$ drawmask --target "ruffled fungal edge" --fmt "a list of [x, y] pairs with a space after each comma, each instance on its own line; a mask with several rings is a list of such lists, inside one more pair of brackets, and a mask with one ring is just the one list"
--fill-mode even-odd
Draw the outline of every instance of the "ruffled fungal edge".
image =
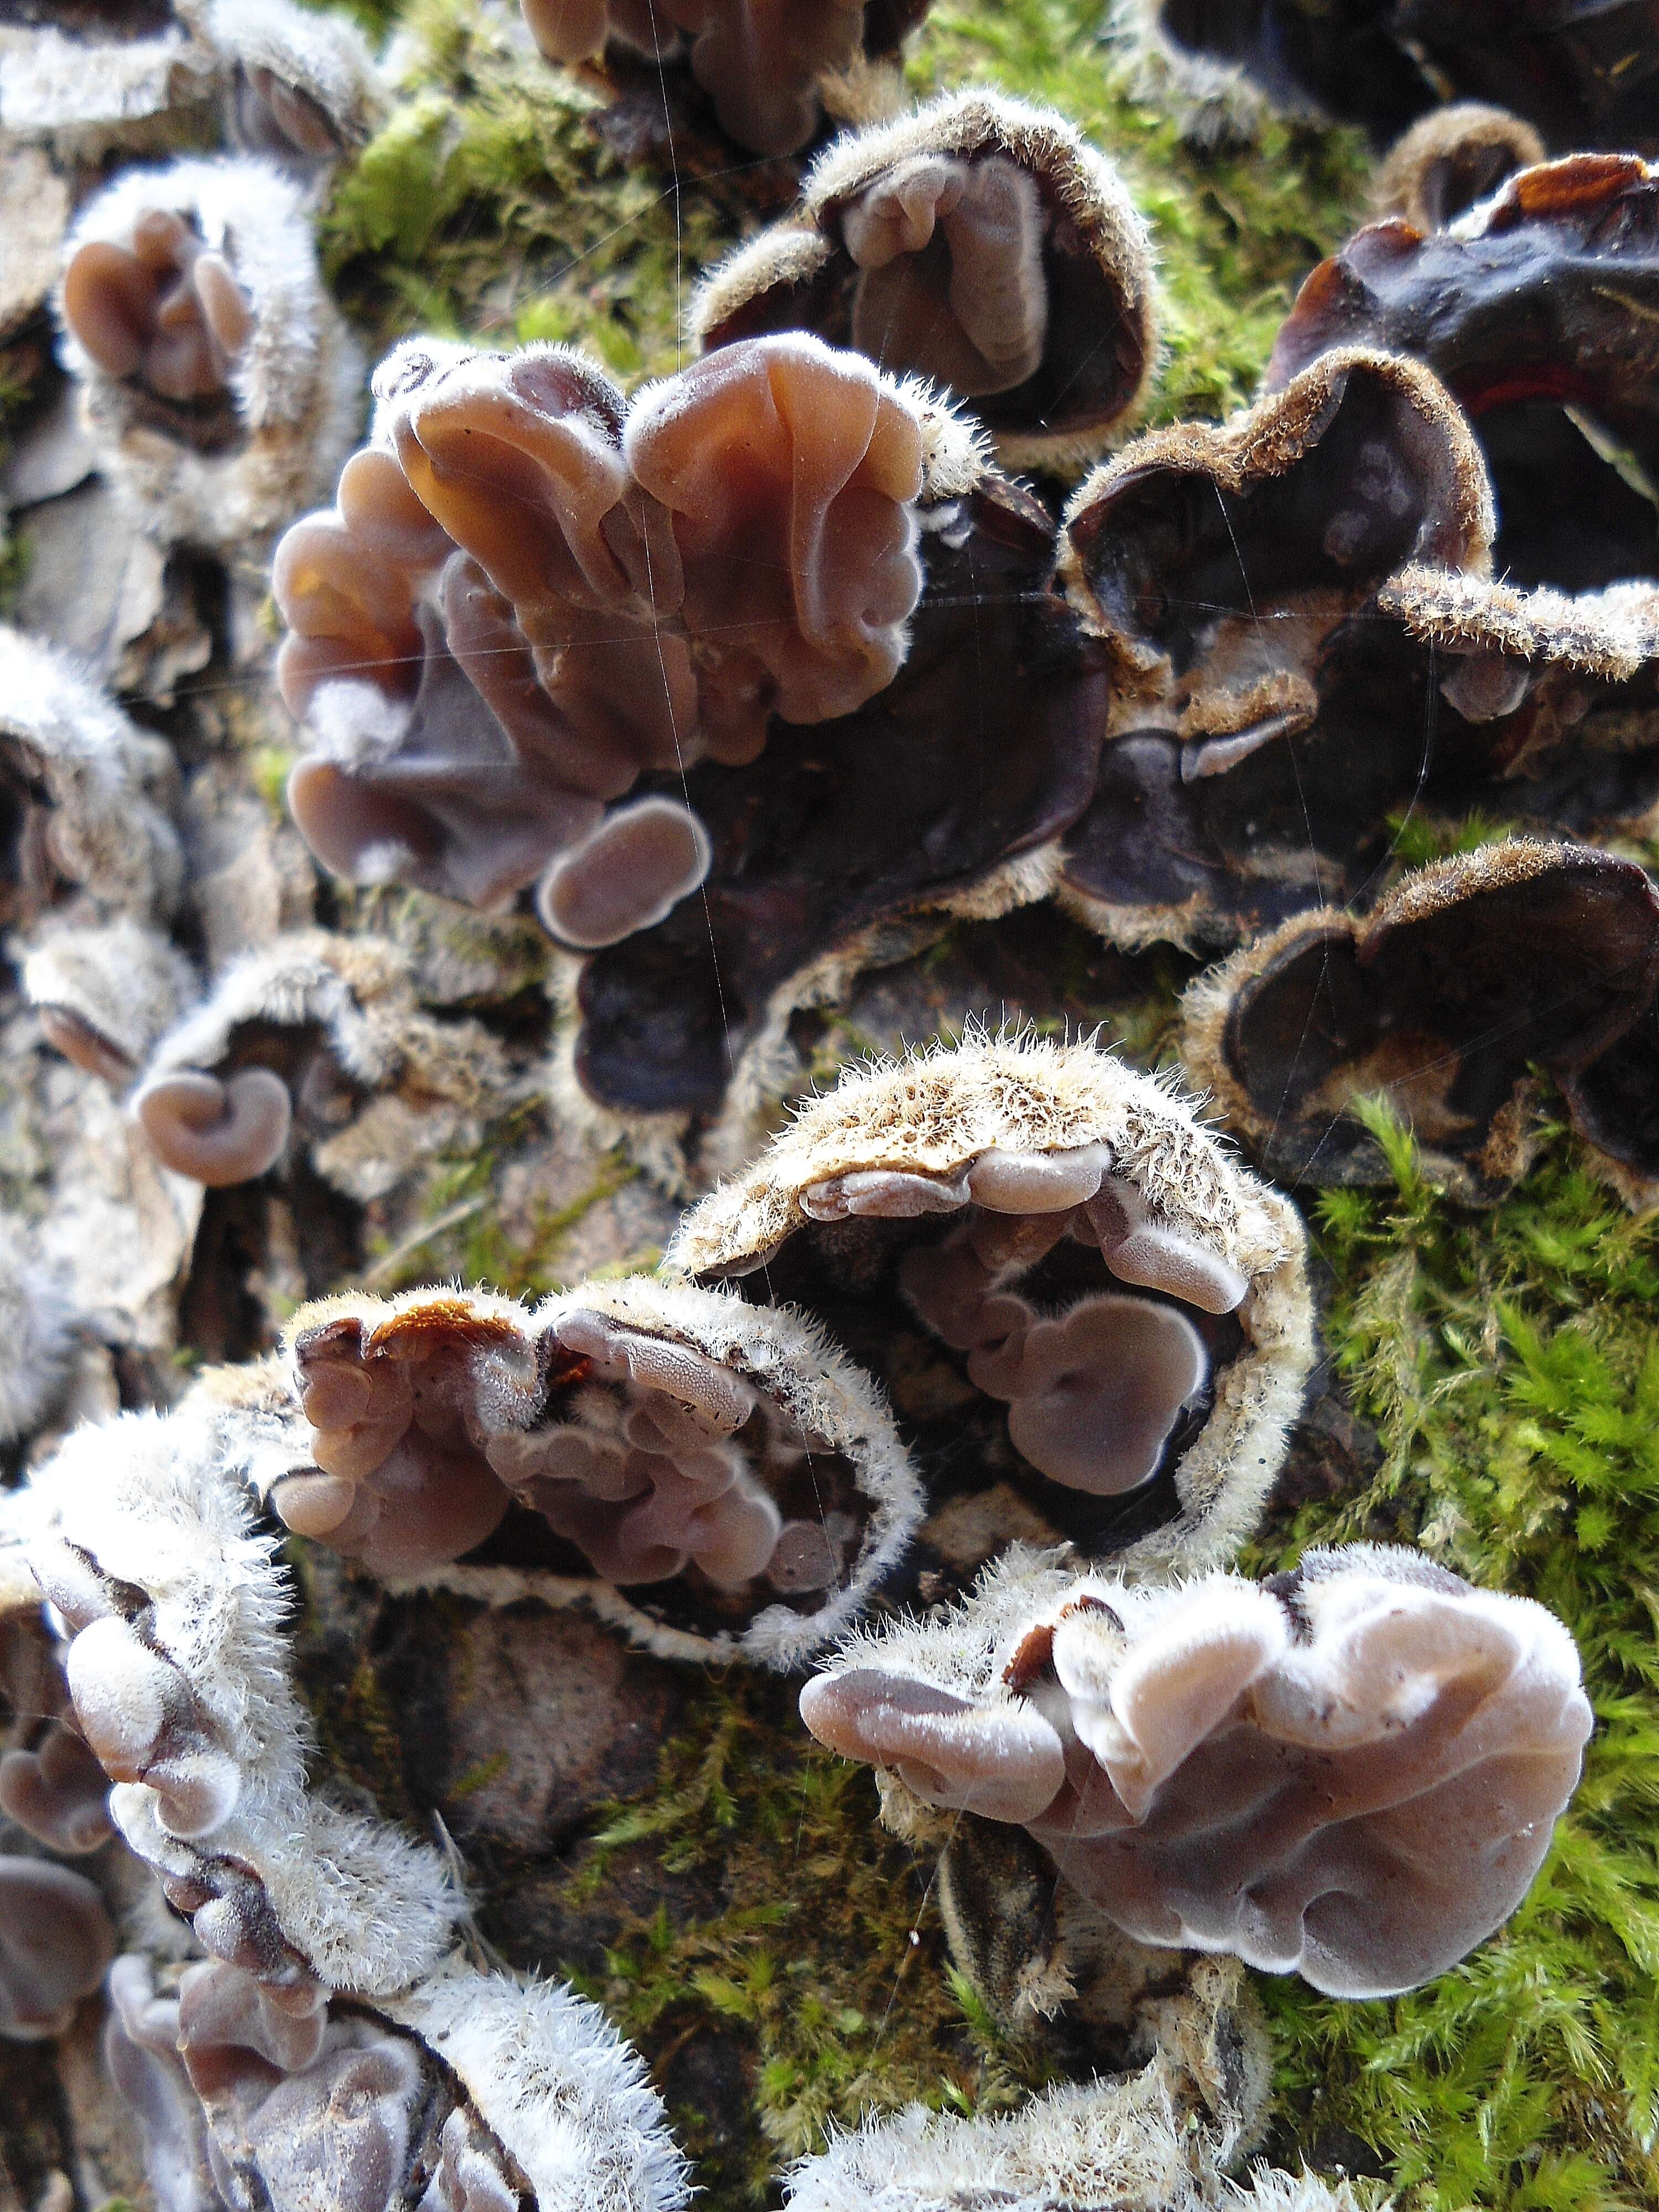
[[1130, 1546], [1113, 1564], [1134, 1575], [1203, 1566], [1231, 1558], [1257, 1522], [1281, 1461], [1314, 1356], [1312, 1309], [1305, 1268], [1305, 1233], [1291, 1204], [1231, 1157], [1168, 1083], [1149, 1079], [1085, 1043], [980, 1041], [851, 1073], [836, 1089], [805, 1105], [751, 1169], [717, 1188], [687, 1215], [665, 1256], [664, 1268], [693, 1281], [750, 1271], [810, 1221], [799, 1200], [805, 1188], [845, 1172], [889, 1167], [951, 1178], [994, 1146], [1044, 1152], [1104, 1143], [1114, 1153], [1114, 1171], [1133, 1182], [1161, 1217], [1244, 1273], [1250, 1285], [1237, 1311], [1247, 1346], [1218, 1376], [1213, 1408], [1200, 1435], [1175, 1468], [1178, 1516]]
[[842, 136], [819, 157], [804, 180], [799, 210], [730, 254], [702, 280], [690, 306], [690, 333], [702, 349], [721, 325], [775, 285], [796, 283], [815, 276], [842, 252], [825, 229], [830, 214], [893, 165], [917, 154], [1002, 152], [1045, 179], [1121, 297], [1123, 319], [1132, 327], [1141, 358], [1139, 377], [1109, 422], [1067, 430], [1000, 430], [990, 434], [999, 462], [1009, 469], [1042, 468], [1065, 473], [1093, 461], [1108, 436], [1143, 407], [1158, 365], [1158, 302], [1152, 234], [1113, 164], [1055, 112], [985, 89], [942, 96], [904, 117]]
[[164, 544], [184, 542], [229, 550], [270, 532], [325, 497], [358, 430], [363, 410], [364, 358], [323, 283], [302, 194], [291, 180], [269, 163], [240, 157], [179, 161], [161, 169], [129, 169], [82, 210], [66, 243], [67, 254], [91, 240], [121, 245], [146, 209], [166, 209], [198, 225], [208, 246], [224, 252], [251, 307], [252, 331], [231, 370], [229, 386], [240, 433], [237, 444], [221, 453], [203, 453], [152, 428], [132, 390], [98, 366], [64, 323], [61, 285], [56, 299], [62, 360], [81, 387], [80, 418], [105, 470], [150, 535]]
[[[255, 1486], [264, 1498], [284, 1475], [310, 1462], [309, 1429], [300, 1413], [291, 1346], [301, 1332], [346, 1318], [382, 1330], [438, 1297], [532, 1340], [568, 1313], [592, 1312], [641, 1334], [684, 1344], [749, 1380], [798, 1425], [848, 1457], [870, 1515], [846, 1582], [811, 1614], [777, 1603], [762, 1609], [740, 1633], [702, 1634], [660, 1621], [603, 1576], [560, 1576], [542, 1569], [459, 1562], [383, 1579], [391, 1591], [438, 1589], [499, 1607], [533, 1599], [552, 1607], [579, 1605], [660, 1658], [706, 1662], [742, 1659], [781, 1671], [798, 1665], [848, 1628], [907, 1547], [922, 1516], [921, 1490], [890, 1412], [874, 1384], [809, 1318], [787, 1308], [756, 1307], [733, 1293], [649, 1277], [581, 1284], [532, 1307], [491, 1293], [414, 1291], [385, 1301], [347, 1292], [305, 1306], [290, 1323], [286, 1378], [280, 1385], [285, 1424], [252, 1468]], [[260, 1370], [220, 1370], [210, 1388], [261, 1389]]]

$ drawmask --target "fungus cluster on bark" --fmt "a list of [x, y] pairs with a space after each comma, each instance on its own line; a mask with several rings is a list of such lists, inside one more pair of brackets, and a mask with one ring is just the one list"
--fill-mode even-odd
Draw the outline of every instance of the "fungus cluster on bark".
[[868, 1636], [802, 1692], [802, 1717], [831, 1748], [888, 1769], [915, 1798], [1030, 1827], [1069, 1882], [1139, 1942], [1223, 1950], [1348, 1998], [1395, 1993], [1441, 1973], [1508, 1917], [1533, 1881], [1577, 1779], [1591, 1719], [1571, 1639], [1553, 1615], [1528, 1601], [1476, 1589], [1414, 1553], [1363, 1546], [1306, 1554], [1297, 1571], [1257, 1587], [1233, 1575], [1163, 1590], [1085, 1577], [1012, 1620], [1008, 1590], [982, 1597], [983, 1615]]

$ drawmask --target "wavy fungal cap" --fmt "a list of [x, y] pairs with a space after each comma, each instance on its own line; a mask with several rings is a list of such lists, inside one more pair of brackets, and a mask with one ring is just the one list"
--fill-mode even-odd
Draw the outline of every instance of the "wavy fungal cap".
[[920, 1516], [920, 1490], [886, 1409], [868, 1378], [795, 1316], [749, 1306], [734, 1295], [643, 1280], [581, 1286], [532, 1309], [481, 1292], [420, 1291], [386, 1303], [350, 1293], [301, 1310], [287, 1340], [305, 1439], [259, 1480], [287, 1526], [348, 1556], [390, 1584], [567, 1595], [594, 1585], [612, 1594], [608, 1611], [653, 1646], [681, 1656], [738, 1653], [781, 1666], [800, 1658], [847, 1624], [898, 1555]]
[[1157, 355], [1152, 251], [1147, 228], [1115, 172], [1059, 114], [978, 90], [940, 98], [904, 118], [843, 136], [818, 159], [805, 181], [800, 211], [739, 248], [702, 284], [691, 316], [699, 345], [709, 351], [772, 331], [804, 328], [970, 400], [1006, 464], [1066, 465], [1093, 457], [1111, 426], [1140, 399]]
[[1443, 1972], [1503, 1923], [1527, 1892], [1575, 1784], [1592, 1722], [1571, 1635], [1532, 1601], [1476, 1589], [1414, 1553], [1358, 1545], [1308, 1554], [1297, 1571], [1255, 1586], [1231, 1575], [1161, 1588], [1085, 1574], [1058, 1590], [1042, 1569], [1013, 1564], [951, 1623], [899, 1626], [859, 1639], [802, 1693], [802, 1717], [831, 1748], [890, 1769], [916, 1797], [1030, 1827], [1071, 1884], [1138, 1942], [1227, 1952], [1270, 1972], [1297, 1971], [1324, 1992], [1354, 1998], [1395, 1993]]
[[[847, 1075], [836, 1091], [805, 1108], [749, 1172], [713, 1192], [683, 1223], [665, 1265], [706, 1281], [736, 1275], [848, 1328], [844, 1303], [890, 1295], [895, 1331], [921, 1329], [960, 1356], [968, 1392], [1006, 1407], [1006, 1438], [1020, 1462], [1064, 1492], [1110, 1501], [1173, 1474], [1174, 1500], [1158, 1494], [1160, 1522], [1124, 1555], [1145, 1563], [1224, 1558], [1254, 1522], [1280, 1459], [1312, 1352], [1301, 1229], [1291, 1207], [1233, 1162], [1170, 1092], [1091, 1046], [982, 1042]], [[1041, 1506], [1081, 1543], [1127, 1542], [1110, 1518], [1040, 1490]]]

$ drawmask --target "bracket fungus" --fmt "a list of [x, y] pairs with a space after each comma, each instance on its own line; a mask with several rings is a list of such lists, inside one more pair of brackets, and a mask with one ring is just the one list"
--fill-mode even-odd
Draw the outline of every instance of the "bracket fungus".
[[1383, 143], [1448, 96], [1496, 102], [1534, 125], [1553, 148], [1655, 149], [1654, 78], [1659, 66], [1645, 0], [1565, 0], [1565, 4], [1517, 9], [1496, 0], [1455, 5], [1439, 0], [1345, 0], [1316, 9], [1285, 0], [1129, 0], [1118, 16], [1151, 83], [1167, 79], [1188, 112], [1188, 130], [1200, 140], [1245, 134], [1263, 102], [1291, 114], [1361, 123]]
[[1449, 228], [1518, 172], [1545, 161], [1544, 143], [1532, 125], [1502, 108], [1466, 100], [1430, 112], [1401, 136], [1378, 169], [1371, 194], [1371, 210], [1376, 219], [1399, 218], [1425, 234]]
[[476, 1020], [438, 1018], [419, 1004], [408, 957], [388, 942], [296, 930], [233, 963], [210, 994], [161, 1038], [145, 1065], [131, 1111], [161, 1164], [210, 1187], [233, 1186], [264, 1174], [297, 1142], [323, 1180], [359, 1201], [379, 1198], [445, 1146], [477, 1142], [485, 1120], [506, 1102], [510, 1086], [501, 1047]]
[[1059, 115], [986, 92], [945, 96], [900, 121], [875, 125], [837, 141], [807, 173], [798, 213], [741, 247], [704, 281], [693, 307], [693, 331], [705, 350], [764, 334], [808, 329], [834, 345], [851, 345], [891, 374], [921, 375], [970, 403], [1006, 466], [1066, 466], [1091, 457], [1142, 397], [1157, 354], [1152, 255], [1146, 224], [1112, 167]]
[[228, 549], [278, 528], [323, 494], [359, 424], [362, 356], [323, 285], [299, 188], [271, 165], [247, 159], [178, 161], [162, 169], [126, 171], [82, 210], [72, 232], [60, 298], [64, 362], [81, 386], [81, 418], [103, 470], [118, 485], [149, 534], [162, 541]]
[[[1454, 404], [1426, 371], [1374, 352], [1328, 353], [1287, 387], [1219, 428], [1182, 425], [1137, 440], [1085, 481], [1067, 507], [1060, 571], [1087, 634], [1099, 641], [1113, 670], [1111, 717], [1093, 804], [1066, 838], [1061, 902], [1118, 941], [1224, 942], [1308, 903], [1375, 860], [1388, 808], [1409, 799], [1423, 772], [1415, 649], [1403, 652], [1392, 625], [1373, 621], [1377, 591], [1413, 562], [1435, 573], [1485, 569], [1492, 530], [1490, 498], [1476, 446]], [[1407, 665], [1377, 680], [1389, 653]]]
[[569, 64], [598, 58], [611, 41], [659, 64], [684, 58], [727, 136], [755, 153], [776, 156], [797, 153], [818, 133], [827, 91], [873, 62], [896, 70], [904, 39], [927, 13], [928, 0], [662, 0], [660, 10], [648, 0], [520, 0], [523, 15], [541, 52], [550, 61]]
[[647, 927], [700, 881], [706, 842], [671, 792], [616, 820], [604, 813], [649, 770], [683, 775], [703, 756], [732, 765], [751, 761], [767, 743], [769, 717], [811, 725], [848, 714], [889, 684], [909, 649], [908, 621], [922, 590], [916, 511], [963, 491], [980, 471], [971, 434], [847, 355], [794, 335], [729, 349], [624, 401], [599, 368], [567, 349], [536, 345], [507, 356], [409, 341], [376, 374], [376, 441], [346, 465], [335, 513], [301, 521], [279, 546], [273, 587], [290, 628], [279, 666], [289, 707], [309, 720], [315, 748], [294, 772], [289, 803], [302, 833], [327, 866], [363, 881], [397, 880], [490, 908], [540, 879], [543, 918], [586, 944]]
[[348, 1295], [301, 1310], [289, 1334], [295, 1401], [305, 1415], [288, 1458], [273, 1454], [258, 1481], [284, 1524], [345, 1556], [394, 1588], [442, 1586], [471, 1595], [582, 1596], [652, 1648], [678, 1656], [739, 1654], [782, 1667], [818, 1647], [856, 1612], [899, 1556], [920, 1516], [918, 1486], [887, 1411], [868, 1381], [796, 1318], [724, 1295], [641, 1281], [581, 1286], [531, 1310], [479, 1293], [417, 1291], [388, 1303]]
[[1288, 1206], [1233, 1164], [1175, 1097], [1093, 1048], [998, 1041], [853, 1073], [801, 1113], [750, 1169], [714, 1191], [684, 1220], [665, 1263], [696, 1281], [732, 1278], [801, 1307], [884, 1382], [910, 1436], [932, 1498], [1006, 1474], [1028, 1491], [1055, 1528], [1079, 1541], [1151, 1560], [1224, 1557], [1253, 1523], [1278, 1466], [1312, 1352], [1300, 1226]]
[[[1494, 1200], [1520, 1176], [1536, 1147], [1534, 1065], [1563, 1084], [1575, 1126], [1617, 1159], [1647, 1158], [1645, 1121], [1632, 1112], [1631, 1085], [1613, 1080], [1612, 1054], [1651, 1015], [1659, 985], [1659, 897], [1642, 868], [1594, 848], [1513, 839], [1407, 875], [1362, 918], [1323, 909], [1300, 915], [1198, 980], [1187, 994], [1182, 1054], [1188, 1070], [1267, 1168], [1282, 1178], [1320, 1183], [1389, 1180], [1376, 1141], [1346, 1109], [1358, 1096], [1379, 1091], [1414, 1132], [1430, 1169], [1466, 1200]], [[1601, 1119], [1579, 1112], [1578, 1090], [1608, 1101]]]
[[[1257, 1968], [1299, 1973], [1325, 1993], [1357, 1998], [1395, 1993], [1442, 1973], [1501, 1925], [1526, 1894], [1577, 1779], [1591, 1718], [1571, 1635], [1532, 1601], [1475, 1589], [1417, 1553], [1364, 1545], [1305, 1554], [1299, 1569], [1258, 1586], [1224, 1574], [1180, 1586], [1133, 1585], [1013, 1561], [949, 1622], [906, 1624], [858, 1641], [802, 1692], [802, 1717], [830, 1747], [890, 1770], [915, 1797], [1029, 1826], [1070, 1884], [1138, 1942], [1231, 1952]], [[1018, 1610], [1022, 1575], [1033, 1601]]]
[[76, 891], [82, 894], [94, 914], [148, 922], [167, 918], [179, 902], [184, 858], [171, 817], [178, 780], [171, 750], [161, 740], [139, 730], [66, 653], [22, 631], [0, 624], [0, 923], [27, 929]]
[[[434, 2129], [423, 2212], [505, 2212], [527, 2197], [540, 2212], [674, 2212], [687, 2198], [683, 2165], [642, 2068], [597, 2008], [560, 1985], [480, 1969], [452, 1944], [463, 1905], [439, 1856], [380, 1817], [313, 1784], [316, 1754], [291, 1676], [292, 1600], [257, 1524], [249, 1473], [262, 1454], [280, 1454], [298, 1417], [267, 1375], [165, 1416], [137, 1415], [77, 1431], [28, 1493], [38, 1508], [24, 1531], [31, 1564], [62, 1625], [74, 1717], [111, 1778], [114, 1822], [208, 1954], [209, 1965], [187, 1970], [176, 2008], [157, 1996], [143, 1963], [117, 1966], [112, 2070], [144, 2121], [157, 2188], [202, 2154], [216, 2179], [249, 2163], [283, 2172], [275, 2203], [402, 2203], [399, 2120], [414, 2075], [424, 2083], [417, 2109]], [[335, 2194], [317, 2179], [356, 2129], [362, 2150]], [[185, 2080], [203, 2105], [204, 2137], [179, 2093]], [[55, 1980], [40, 2002], [31, 1980], [19, 2003], [60, 2002]], [[103, 1940], [90, 1978], [95, 1982], [114, 1945]], [[200, 2212], [200, 2199], [182, 2195], [177, 2212]], [[392, 2052], [383, 2068], [353, 2054]], [[84, 1879], [47, 1867], [62, 1886]]]
[[1276, 341], [1267, 383], [1279, 386], [1331, 346], [1374, 345], [1427, 362], [1468, 413], [1492, 474], [1497, 503], [1496, 567], [1509, 584], [1583, 592], [1659, 576], [1659, 408], [1654, 398], [1654, 319], [1659, 301], [1659, 170], [1632, 155], [1580, 155], [1522, 170], [1449, 229], [1425, 235], [1399, 219], [1365, 228], [1308, 277]]
[[115, 1947], [114, 1931], [98, 1890], [84, 1875], [41, 1859], [0, 1856], [0, 2039], [33, 2040], [57, 2036], [68, 2027], [81, 2001], [98, 1987]]

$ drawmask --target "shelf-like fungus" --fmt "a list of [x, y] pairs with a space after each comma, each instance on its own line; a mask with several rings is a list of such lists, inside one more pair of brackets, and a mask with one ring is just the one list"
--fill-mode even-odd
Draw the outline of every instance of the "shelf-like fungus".
[[1565, 1085], [1575, 1125], [1626, 1167], [1654, 1165], [1649, 1128], [1613, 1060], [1627, 1036], [1638, 1053], [1659, 990], [1659, 897], [1641, 867], [1594, 848], [1514, 840], [1408, 875], [1362, 918], [1322, 909], [1297, 917], [1199, 980], [1188, 994], [1182, 1051], [1188, 1070], [1267, 1168], [1282, 1177], [1318, 1184], [1389, 1179], [1377, 1140], [1350, 1111], [1357, 1097], [1380, 1093], [1414, 1133], [1435, 1172], [1467, 1199], [1494, 1199], [1516, 1181], [1537, 1147], [1534, 1066]]
[[1449, 228], [1519, 171], [1545, 161], [1545, 144], [1531, 125], [1503, 109], [1466, 100], [1432, 111], [1401, 136], [1378, 169], [1371, 193], [1371, 210], [1377, 219], [1400, 218], [1425, 234]]
[[1372, 620], [1377, 591], [1411, 563], [1454, 574], [1486, 568], [1492, 527], [1490, 496], [1474, 441], [1446, 392], [1422, 368], [1374, 353], [1329, 353], [1285, 389], [1219, 428], [1183, 424], [1136, 441], [1085, 480], [1068, 507], [1060, 570], [1087, 633], [1099, 641], [1112, 666], [1110, 724], [1093, 803], [1065, 840], [1062, 901], [1120, 942], [1170, 934], [1188, 942], [1224, 942], [1309, 903], [1373, 862], [1387, 810], [1408, 800], [1423, 772], [1415, 652], [1403, 652], [1392, 626]]
[[1152, 1557], [1224, 1557], [1253, 1521], [1276, 1469], [1310, 1356], [1300, 1229], [1285, 1205], [1235, 1165], [1176, 1098], [1098, 1050], [1007, 1042], [977, 1044], [852, 1075], [802, 1113], [751, 1169], [714, 1191], [684, 1222], [667, 1263], [697, 1281], [738, 1278], [746, 1290], [800, 1305], [884, 1382], [912, 1437], [933, 1496], [1004, 1475], [1026, 1488], [1055, 1526], [1079, 1540]]
[[1091, 457], [1142, 396], [1156, 353], [1151, 246], [1145, 223], [1114, 169], [1060, 117], [990, 93], [946, 96], [896, 123], [881, 124], [837, 141], [807, 175], [799, 212], [740, 248], [705, 281], [693, 310], [694, 330], [705, 349], [763, 334], [809, 330], [835, 345], [853, 347], [890, 373], [920, 374], [970, 403], [1007, 465], [1069, 465]]
[[400, 880], [488, 908], [543, 878], [543, 918], [589, 945], [647, 927], [700, 881], [707, 840], [672, 791], [613, 823], [604, 813], [646, 774], [751, 761], [767, 743], [769, 718], [814, 725], [847, 714], [884, 689], [904, 661], [922, 579], [917, 511], [959, 495], [980, 472], [972, 434], [848, 356], [796, 335], [730, 348], [625, 402], [599, 368], [564, 348], [534, 347], [501, 356], [410, 341], [378, 371], [376, 441], [347, 465], [334, 514], [306, 519], [278, 548], [274, 588], [292, 631], [280, 659], [284, 693], [314, 738], [289, 787], [295, 821], [325, 864], [360, 880]]
[[[1361, 1546], [1307, 1554], [1296, 1571], [1257, 1586], [1231, 1576], [1161, 1589], [1011, 1564], [950, 1622], [908, 1624], [858, 1642], [802, 1692], [802, 1717], [830, 1747], [889, 1770], [915, 1798], [1029, 1826], [1071, 1884], [1138, 1942], [1222, 1951], [1347, 1998], [1395, 1993], [1443, 1972], [1504, 1922], [1527, 1893], [1577, 1778], [1591, 1717], [1571, 1638], [1554, 1616], [1530, 1601], [1477, 1589], [1417, 1553]], [[1036, 1598], [1022, 1617], [1015, 1602], [1023, 1571]]]
[[1659, 576], [1659, 414], [1652, 380], [1652, 318], [1659, 309], [1659, 170], [1629, 155], [1579, 155], [1520, 171], [1451, 228], [1426, 235], [1399, 219], [1365, 228], [1308, 277], [1276, 341], [1267, 382], [1281, 386], [1331, 347], [1374, 346], [1426, 362], [1468, 412], [1492, 475], [1497, 501], [1496, 568], [1508, 583], [1581, 592]]
[[126, 171], [82, 210], [73, 229], [60, 298], [65, 362], [80, 384], [82, 420], [104, 471], [120, 489], [146, 532], [161, 540], [228, 549], [279, 528], [325, 491], [356, 431], [360, 416], [361, 356], [323, 285], [299, 189], [275, 167], [251, 159], [222, 159]]
[[500, 1044], [475, 1020], [437, 1018], [419, 1003], [408, 958], [387, 943], [297, 930], [232, 964], [212, 991], [155, 1045], [131, 1102], [133, 1116], [158, 1161], [176, 1172], [216, 1188], [261, 1176], [299, 1144], [321, 1178], [361, 1201], [380, 1196], [444, 1146], [477, 1141], [486, 1118], [506, 1102], [509, 1082]]
[[345, 1297], [301, 1312], [289, 1333], [294, 1388], [304, 1419], [288, 1472], [273, 1457], [260, 1480], [283, 1522], [399, 1588], [435, 1583], [472, 1594], [581, 1595], [668, 1653], [732, 1651], [783, 1665], [818, 1646], [857, 1611], [901, 1553], [920, 1512], [916, 1482], [885, 1409], [867, 1381], [796, 1320], [720, 1295], [637, 1282], [566, 1292], [532, 1311], [484, 1295], [419, 1291], [390, 1303]]
[[228, 136], [240, 151], [273, 161], [303, 182], [328, 178], [343, 157], [362, 147], [386, 117], [386, 90], [363, 34], [347, 18], [297, 5], [295, 0], [208, 0], [204, 22], [227, 75]]

